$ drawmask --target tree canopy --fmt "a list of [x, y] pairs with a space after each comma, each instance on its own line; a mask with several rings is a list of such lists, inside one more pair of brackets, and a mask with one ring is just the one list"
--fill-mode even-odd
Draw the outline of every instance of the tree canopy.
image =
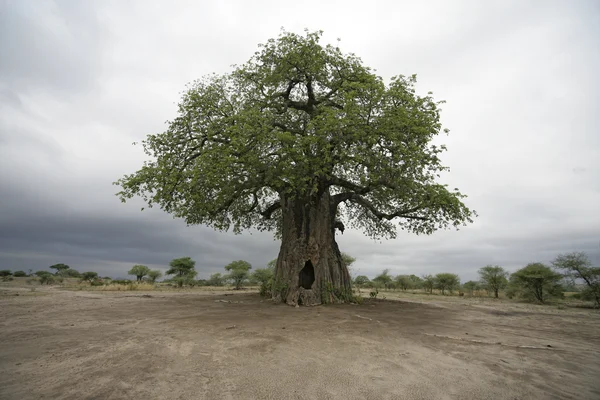
[[499, 290], [503, 289], [507, 286], [508, 282], [507, 276], [508, 278], [509, 273], [505, 271], [502, 267], [496, 265], [496, 266], [489, 265], [479, 269], [478, 274], [480, 275], [480, 279], [483, 284], [489, 291], [493, 292], [495, 297], [498, 298], [499, 296]]
[[181, 258], [173, 259], [169, 264], [170, 268], [166, 271], [166, 275], [175, 275], [179, 277], [190, 276], [196, 276], [195, 265], [195, 261], [190, 258], [192, 257], [183, 257]]
[[372, 281], [386, 288], [388, 288], [393, 281], [392, 277], [389, 273], [389, 269], [384, 269], [381, 274], [377, 275]]
[[150, 270], [147, 266], [143, 265], [134, 265], [128, 272], [129, 275], [133, 275], [136, 276], [137, 282], [141, 282], [144, 277], [145, 276], [149, 274]]
[[87, 281], [91, 283], [97, 279], [98, 279], [98, 273], [90, 271], [88, 272], [84, 272], [81, 274], [81, 278], [83, 281]]
[[584, 252], [573, 252], [569, 253], [558, 255], [552, 263], [553, 267], [561, 271], [569, 278], [573, 280], [582, 280], [586, 286], [584, 293], [586, 296], [594, 299], [596, 307], [600, 307], [600, 267], [593, 267], [591, 262], [588, 257]]
[[234, 284], [236, 289], [240, 289], [242, 285], [249, 277], [249, 271], [252, 267], [251, 264], [246, 261], [242, 260], [236, 260], [225, 266], [225, 270], [229, 272], [226, 279], [230, 279]]
[[150, 270], [147, 274], [149, 278], [152, 283], [157, 282], [155, 281], [161, 277], [162, 277], [162, 272], [159, 270]]
[[191, 224], [201, 224], [238, 233], [251, 227], [281, 232], [282, 197], [301, 197], [319, 190], [331, 192], [331, 209], [340, 221], [342, 232], [344, 223], [359, 229], [371, 237], [395, 238], [397, 227], [415, 233], [431, 233], [436, 229], [460, 226], [472, 221], [475, 213], [462, 203], [463, 194], [435, 181], [447, 169], [439, 157], [447, 148], [430, 142], [444, 130], [440, 121], [440, 103], [429, 94], [420, 97], [415, 90], [416, 76], [395, 76], [387, 83], [354, 54], [345, 54], [337, 46], [320, 44], [322, 31], [302, 35], [286, 32], [262, 45], [250, 60], [229, 73], [209, 75], [190, 84], [179, 102], [177, 117], [170, 121], [165, 132], [149, 135], [142, 142], [145, 153], [152, 158], [137, 171], [114, 182], [123, 189], [117, 194], [123, 201], [140, 195], [150, 207], [156, 205]]
[[56, 264], [49, 267], [50, 269], [54, 269], [56, 270], [56, 274], [59, 275], [70, 268], [71, 267], [67, 265], [62, 263], [58, 263], [60, 264]]
[[541, 303], [545, 302], [551, 297], [559, 297], [563, 295], [560, 283], [563, 277], [555, 272], [550, 268], [542, 263], [531, 263], [510, 275], [509, 289], [508, 293], [510, 297], [517, 295], [524, 298], [531, 298]]
[[460, 285], [460, 279], [457, 274], [447, 273], [439, 273], [435, 275], [434, 282], [435, 288], [439, 289], [443, 295], [445, 292], [447, 290], [451, 292]]

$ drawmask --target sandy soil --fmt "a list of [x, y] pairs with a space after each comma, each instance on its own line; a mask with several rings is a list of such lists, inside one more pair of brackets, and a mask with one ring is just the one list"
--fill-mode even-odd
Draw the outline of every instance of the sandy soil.
[[94, 292], [47, 289], [35, 291], [0, 289], [0, 399], [422, 399], [600, 399], [600, 314], [594, 311], [528, 306], [502, 302], [445, 301], [441, 298], [414, 301], [380, 301], [358, 305], [324, 306], [309, 308], [293, 308], [264, 301], [256, 294], [237, 295], [161, 292]]

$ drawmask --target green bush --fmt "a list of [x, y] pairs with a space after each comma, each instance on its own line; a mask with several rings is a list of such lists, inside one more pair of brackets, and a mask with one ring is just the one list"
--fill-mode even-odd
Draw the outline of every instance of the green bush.
[[261, 283], [259, 290], [259, 292], [260, 296], [264, 297], [268, 297], [267, 298], [272, 296], [272, 280], [269, 280], [269, 281], [265, 283]]
[[50, 274], [41, 274], [39, 278], [40, 284], [44, 284], [49, 285], [55, 283], [55, 279], [56, 280], [54, 276]]
[[542, 263], [531, 263], [511, 275], [506, 294], [508, 298], [518, 297], [527, 301], [534, 302], [544, 303], [551, 298], [564, 298], [563, 289], [560, 283], [563, 277]]

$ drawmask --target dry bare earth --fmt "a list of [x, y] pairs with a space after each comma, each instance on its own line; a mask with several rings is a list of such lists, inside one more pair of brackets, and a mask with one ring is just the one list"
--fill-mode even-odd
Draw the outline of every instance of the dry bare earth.
[[0, 399], [396, 399], [600, 399], [600, 314], [591, 310], [559, 310], [554, 307], [530, 307], [490, 302], [483, 306], [462, 302], [444, 302], [442, 298], [429, 303], [388, 301], [369, 304], [296, 308], [264, 302], [256, 294], [222, 295], [196, 293], [150, 292], [148, 298], [138, 292], [35, 291], [0, 289]]

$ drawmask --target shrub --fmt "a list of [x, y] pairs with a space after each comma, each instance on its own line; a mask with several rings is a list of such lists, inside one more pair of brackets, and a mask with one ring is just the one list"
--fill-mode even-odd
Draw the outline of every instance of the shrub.
[[494, 297], [497, 298], [499, 297], [499, 290], [503, 289], [507, 286], [508, 282], [507, 276], [508, 278], [509, 273], [505, 271], [502, 267], [496, 265], [496, 266], [489, 265], [482, 268], [478, 271], [482, 283], [485, 288], [490, 292], [494, 293]]
[[149, 274], [150, 270], [147, 266], [141, 265], [134, 265], [128, 272], [129, 275], [133, 275], [136, 276], [137, 282], [141, 282], [144, 277]]
[[435, 288], [439, 289], [443, 295], [447, 289], [451, 294], [460, 284], [460, 280], [458, 275], [449, 273], [440, 273], [435, 276], [434, 280], [435, 284]]
[[155, 283], [158, 278], [159, 280], [162, 276], [162, 272], [159, 270], [150, 270], [148, 273], [148, 277], [151, 283]]
[[542, 263], [530, 263], [525, 267], [517, 271], [511, 275], [508, 288], [506, 292], [508, 298], [518, 297], [528, 301], [532, 301], [544, 303], [551, 298], [556, 297], [563, 297], [563, 290], [560, 284], [563, 277]]
[[28, 275], [23, 271], [15, 271], [13, 274], [14, 277], [25, 277]]
[[55, 277], [49, 273], [47, 274], [41, 274], [39, 278], [40, 284], [44, 284], [49, 285], [54, 283], [55, 281]]
[[581, 252], [575, 252], [571, 253], [558, 255], [552, 263], [555, 268], [561, 270], [565, 275], [565, 277], [571, 279], [572, 281], [579, 280], [584, 282], [587, 287], [582, 294], [582, 297], [586, 297], [595, 302], [595, 307], [600, 307], [600, 267], [593, 267], [591, 262], [585, 253]]

